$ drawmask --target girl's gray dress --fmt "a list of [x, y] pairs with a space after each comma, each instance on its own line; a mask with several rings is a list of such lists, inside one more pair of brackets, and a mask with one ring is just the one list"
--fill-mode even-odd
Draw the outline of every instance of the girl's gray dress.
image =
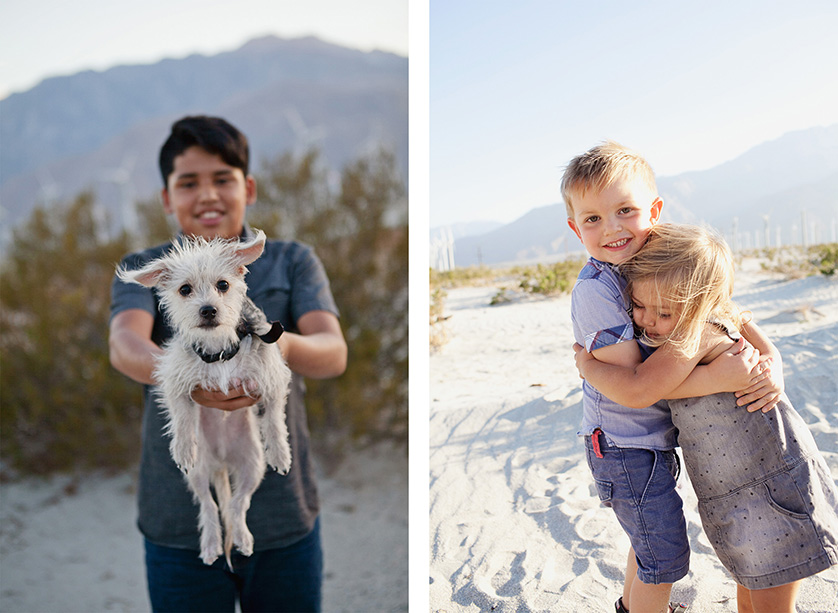
[[815, 574], [838, 563], [838, 490], [807, 426], [785, 396], [775, 409], [767, 413], [748, 413], [744, 407], [738, 407], [732, 392], [708, 396], [670, 401], [673, 422], [679, 430], [679, 440], [688, 473], [697, 496], [702, 525], [720, 560], [738, 583], [749, 589], [762, 589], [789, 583]]

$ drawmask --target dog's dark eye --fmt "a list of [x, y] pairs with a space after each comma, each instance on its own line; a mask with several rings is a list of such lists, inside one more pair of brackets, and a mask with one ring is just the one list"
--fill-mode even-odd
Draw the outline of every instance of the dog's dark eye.
[[180, 287], [178, 291], [179, 291], [180, 295], [184, 296], [189, 296], [192, 292], [192, 288], [189, 284], [185, 284]]
[[229, 284], [227, 281], [223, 280], [219, 280], [216, 285], [216, 286], [219, 291], [223, 293], [229, 290]]

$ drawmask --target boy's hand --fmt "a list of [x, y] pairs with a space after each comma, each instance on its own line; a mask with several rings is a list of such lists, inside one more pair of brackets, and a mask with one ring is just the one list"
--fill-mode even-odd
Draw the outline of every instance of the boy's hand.
[[215, 390], [209, 390], [199, 387], [194, 388], [190, 395], [193, 401], [200, 405], [226, 411], [233, 411], [254, 405], [261, 397], [257, 394], [248, 395], [243, 383], [232, 388], [226, 393]]
[[777, 405], [784, 390], [784, 382], [781, 368], [770, 356], [761, 356], [759, 365], [762, 370], [762, 376], [748, 387], [735, 392], [738, 407], [748, 405], [747, 410], [753, 412], [760, 410], [767, 412], [773, 409]]
[[574, 343], [573, 348], [575, 355], [575, 362], [580, 378], [585, 379], [583, 372], [583, 369], [586, 364], [595, 359], [592, 354], [585, 350], [582, 346], [577, 343]]

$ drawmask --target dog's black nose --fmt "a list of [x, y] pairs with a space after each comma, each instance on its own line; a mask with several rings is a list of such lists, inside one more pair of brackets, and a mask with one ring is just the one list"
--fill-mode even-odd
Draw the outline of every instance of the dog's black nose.
[[215, 307], [208, 305], [206, 305], [201, 307], [199, 311], [200, 315], [203, 319], [212, 320], [216, 315], [217, 311]]

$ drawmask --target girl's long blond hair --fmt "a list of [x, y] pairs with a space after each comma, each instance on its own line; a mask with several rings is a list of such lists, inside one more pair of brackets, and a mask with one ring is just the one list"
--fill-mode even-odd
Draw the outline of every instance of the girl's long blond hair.
[[668, 338], [655, 340], [644, 336], [643, 342], [651, 346], [659, 346], [668, 341], [683, 357], [692, 358], [699, 350], [702, 333], [707, 322], [714, 321], [739, 329], [742, 322], [741, 313], [732, 300], [734, 273], [733, 256], [726, 242], [716, 232], [704, 227], [678, 224], [659, 224], [652, 228], [647, 244], [618, 268], [628, 281], [627, 291], [630, 296], [634, 283], [651, 281], [660, 299], [677, 306], [680, 313], [672, 333]]

